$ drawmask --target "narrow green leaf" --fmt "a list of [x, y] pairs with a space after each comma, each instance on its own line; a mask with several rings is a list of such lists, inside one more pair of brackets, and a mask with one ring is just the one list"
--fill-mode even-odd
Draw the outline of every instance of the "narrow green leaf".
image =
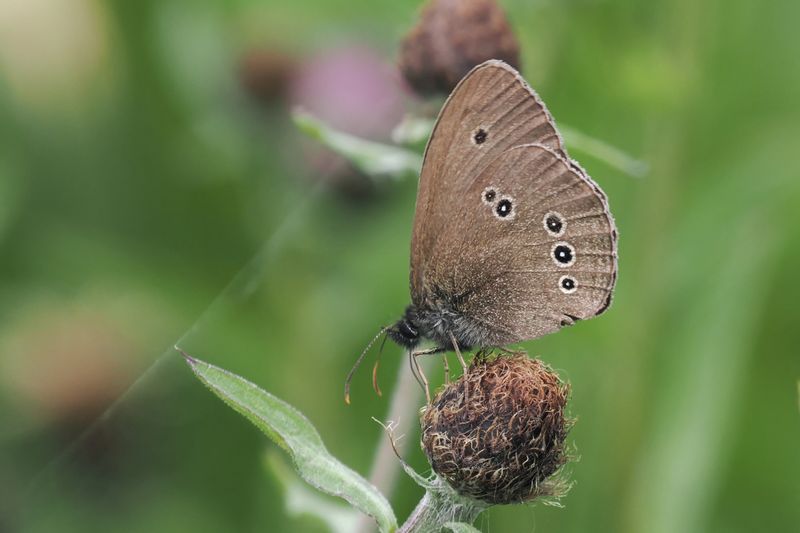
[[480, 530], [469, 524], [462, 522], [449, 522], [445, 524], [444, 523], [444, 527], [449, 529], [455, 533], [480, 533]]
[[[641, 177], [647, 174], [650, 166], [645, 162], [632, 156], [621, 149], [569, 126], [559, 125], [559, 129], [562, 133], [567, 147], [594, 157], [619, 170], [634, 177]], [[428, 118], [408, 115], [396, 126], [392, 134], [393, 140], [399, 144], [416, 145], [426, 141], [433, 128], [435, 121]]]
[[643, 177], [649, 170], [649, 166], [646, 162], [636, 159], [622, 150], [599, 139], [592, 137], [573, 128], [561, 125], [559, 128], [563, 135], [568, 148], [578, 150], [596, 158], [617, 169], [634, 177]]
[[286, 510], [292, 516], [306, 515], [319, 519], [333, 533], [349, 533], [355, 530], [359, 516], [357, 511], [343, 503], [339, 503], [314, 491], [302, 482], [286, 463], [285, 459], [273, 448], [264, 455], [264, 465], [273, 474], [283, 490]]
[[196, 376], [227, 404], [252, 422], [291, 456], [296, 469], [304, 480], [321, 491], [344, 499], [355, 507], [374, 518], [382, 532], [394, 532], [397, 527], [396, 518], [386, 498], [372, 485], [360, 475], [340, 462], [327, 451], [318, 433], [309, 420], [293, 407], [246, 380], [225, 370], [183, 354]]
[[296, 109], [293, 113], [293, 119], [297, 127], [304, 133], [320, 142], [349, 160], [364, 173], [376, 177], [388, 175], [397, 177], [407, 174], [419, 174], [423, 160], [420, 155], [407, 149], [366, 140], [336, 130], [304, 111]]

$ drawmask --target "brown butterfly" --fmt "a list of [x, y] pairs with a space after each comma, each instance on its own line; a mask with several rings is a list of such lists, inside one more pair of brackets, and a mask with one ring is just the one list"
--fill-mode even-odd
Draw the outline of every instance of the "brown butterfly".
[[[441, 110], [426, 149], [420, 178], [411, 246], [411, 301], [402, 319], [381, 332], [410, 351], [413, 362], [416, 355], [455, 350], [463, 366], [462, 349], [499, 347], [545, 335], [580, 320], [595, 317], [609, 308], [617, 274], [617, 232], [603, 191], [567, 153], [553, 120], [540, 98], [512, 67], [501, 61], [491, 60], [477, 66], [460, 81]], [[433, 341], [434, 348], [420, 352], [414, 351], [423, 339]]]

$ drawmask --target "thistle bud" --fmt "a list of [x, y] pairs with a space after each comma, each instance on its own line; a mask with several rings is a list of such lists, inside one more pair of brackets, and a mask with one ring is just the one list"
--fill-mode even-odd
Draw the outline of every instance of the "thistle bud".
[[532, 360], [523, 354], [508, 357], [476, 358], [464, 376], [444, 387], [422, 415], [422, 444], [433, 470], [460, 494], [491, 504], [524, 503], [540, 496], [558, 496], [559, 483], [551, 478], [567, 460], [564, 443], [572, 422], [564, 415], [569, 389], [555, 373], [538, 360]]
[[409, 84], [420, 94], [449, 93], [463, 76], [475, 66], [489, 59], [500, 59], [519, 69], [519, 45], [502, 9], [495, 0], [430, 0], [423, 9], [418, 24], [411, 29], [402, 42], [399, 60], [399, 67]]

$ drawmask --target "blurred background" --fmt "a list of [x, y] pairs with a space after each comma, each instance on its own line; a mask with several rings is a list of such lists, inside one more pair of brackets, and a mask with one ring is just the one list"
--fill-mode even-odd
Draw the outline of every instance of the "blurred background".
[[[434, 114], [442, 100], [419, 96], [396, 69], [403, 37], [418, 20], [420, 1], [308, 0], [300, 2], [238, 0], [2, 0], [0, 12], [0, 532], [328, 531], [320, 520], [286, 509], [286, 478], [263, 457], [276, 446], [201, 386], [171, 348], [176, 342], [195, 355], [241, 374], [297, 407], [313, 421], [332, 453], [365, 476], [384, 431], [370, 418], [385, 419], [401, 350], [387, 346], [381, 376], [384, 398], [373, 396], [367, 367], [355, 378], [352, 407], [341, 401], [343, 379], [357, 355], [379, 327], [397, 318], [408, 302], [408, 255], [417, 176], [405, 171], [370, 177], [298, 130], [289, 111], [299, 105], [342, 132], [387, 144], [405, 113]], [[581, 147], [566, 146], [608, 194], [620, 231], [620, 273], [614, 306], [604, 316], [522, 346], [555, 367], [572, 385], [571, 411], [578, 419], [569, 439], [580, 459], [568, 467], [573, 486], [560, 509], [540, 505], [494, 507], [477, 521], [483, 531], [745, 532], [800, 529], [800, 332], [796, 302], [800, 300], [800, 173], [796, 159], [800, 134], [799, 2], [788, 0], [501, 0], [519, 47], [519, 67], [559, 122], [647, 163], [650, 170], [637, 178]], [[403, 476], [390, 500], [402, 521], [423, 491]], [[406, 458], [419, 472], [428, 470], [412, 432]]]

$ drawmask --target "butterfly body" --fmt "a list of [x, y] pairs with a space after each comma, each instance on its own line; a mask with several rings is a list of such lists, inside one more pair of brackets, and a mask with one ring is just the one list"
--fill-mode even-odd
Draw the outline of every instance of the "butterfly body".
[[440, 350], [499, 347], [545, 335], [577, 321], [594, 317], [608, 308], [616, 278], [617, 233], [604, 193], [579, 165], [568, 157], [554, 122], [542, 101], [511, 66], [493, 59], [475, 67], [454, 90], [443, 107], [427, 145], [420, 179], [411, 247], [411, 302], [402, 319], [386, 331], [396, 343], [413, 350], [426, 338]]
[[410, 350], [415, 350], [423, 340], [429, 340], [436, 344], [437, 351], [447, 351], [453, 349], [451, 335], [458, 345], [459, 349], [468, 350], [475, 346], [487, 347], [486, 338], [486, 333], [481, 326], [462, 314], [455, 305], [445, 303], [437, 307], [419, 308], [413, 305], [408, 306], [404, 315], [393, 327], [387, 330], [389, 337], [398, 344]]

